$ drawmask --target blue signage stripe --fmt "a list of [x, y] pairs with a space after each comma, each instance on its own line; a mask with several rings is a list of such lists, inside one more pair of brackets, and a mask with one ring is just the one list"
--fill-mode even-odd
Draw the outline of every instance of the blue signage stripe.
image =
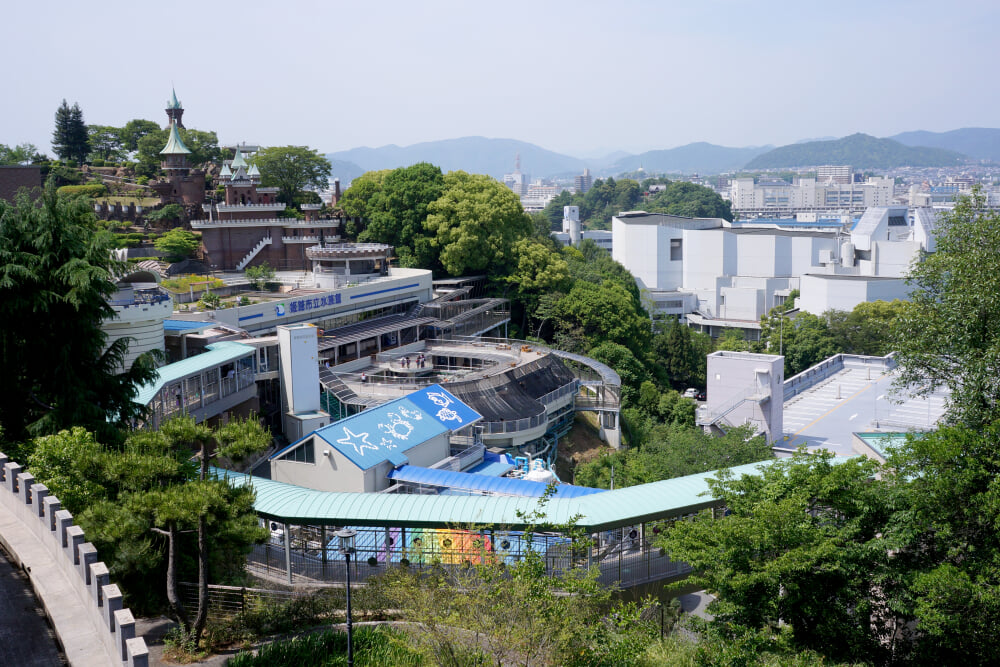
[[254, 319], [263, 317], [263, 313], [257, 313], [257, 314], [246, 316], [240, 317], [239, 316], [238, 321], [242, 321]]
[[374, 291], [356, 295], [349, 296], [351, 300], [368, 296], [406, 289], [419, 286], [419, 283], [412, 283], [414, 284], [403, 285], [403, 286]]

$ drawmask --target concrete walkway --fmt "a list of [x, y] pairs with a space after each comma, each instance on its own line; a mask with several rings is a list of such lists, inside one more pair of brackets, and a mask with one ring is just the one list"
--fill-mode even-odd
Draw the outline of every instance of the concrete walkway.
[[0, 548], [0, 665], [16, 665], [20, 667], [45, 667], [66, 665], [65, 658], [60, 652], [54, 635], [46, 622], [44, 612], [35, 597], [28, 579], [11, 563], [4, 550]]
[[[110, 655], [91, 621], [91, 613], [78, 596], [65, 571], [55, 563], [49, 553], [36, 536], [9, 511], [0, 506], [0, 544], [16, 566], [26, 571], [31, 584], [50, 621], [70, 664], [82, 667], [105, 667], [112, 664], [121, 664]], [[0, 665], [18, 665], [23, 663], [3, 659], [0, 653]]]

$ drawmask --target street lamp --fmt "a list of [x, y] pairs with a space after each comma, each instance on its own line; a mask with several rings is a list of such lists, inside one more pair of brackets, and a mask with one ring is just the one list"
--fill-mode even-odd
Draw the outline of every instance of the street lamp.
[[348, 648], [347, 663], [348, 667], [353, 667], [352, 624], [351, 601], [350, 564], [352, 554], [356, 552], [355, 543], [356, 531], [348, 528], [344, 528], [333, 533], [338, 540], [338, 552], [345, 556], [346, 566], [346, 612], [347, 644]]

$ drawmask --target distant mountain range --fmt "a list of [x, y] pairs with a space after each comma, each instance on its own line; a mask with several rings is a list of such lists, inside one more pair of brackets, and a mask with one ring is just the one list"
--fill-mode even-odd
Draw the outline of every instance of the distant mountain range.
[[745, 165], [746, 170], [763, 169], [794, 168], [830, 164], [850, 165], [859, 169], [883, 169], [907, 166], [941, 167], [958, 165], [968, 161], [965, 156], [957, 152], [945, 149], [907, 146], [891, 139], [882, 139], [860, 133], [830, 141], [816, 141], [783, 146], [757, 156]]
[[501, 180], [503, 175], [514, 171], [516, 155], [520, 154], [522, 173], [545, 177], [563, 174], [581, 173], [586, 164], [583, 160], [554, 152], [529, 143], [510, 139], [494, 139], [482, 137], [464, 137], [460, 138], [421, 143], [403, 147], [392, 145], [375, 148], [364, 147], [328, 154], [327, 158], [353, 163], [364, 171], [396, 168], [422, 162], [429, 162], [439, 166], [444, 171], [462, 170], [472, 173], [487, 174]]
[[641, 166], [648, 174], [661, 173], [707, 174], [745, 170], [794, 168], [830, 164], [845, 164], [861, 169], [884, 169], [902, 166], [935, 167], [959, 165], [970, 159], [1000, 161], [1000, 129], [966, 128], [942, 133], [921, 131], [907, 132], [888, 138], [878, 138], [859, 133], [838, 139], [808, 140], [781, 147], [726, 147], [703, 142], [662, 150], [652, 150], [636, 155], [618, 151], [599, 158], [582, 159], [547, 150], [536, 145], [516, 140], [469, 137], [420, 143], [404, 147], [390, 145], [377, 148], [363, 147], [327, 154], [333, 165], [333, 176], [346, 184], [366, 171], [401, 167], [424, 161], [440, 166], [443, 171], [462, 170], [490, 175], [498, 179], [514, 170], [515, 158], [520, 153], [522, 172], [533, 177], [566, 177], [579, 174], [588, 166], [595, 177], [635, 172]]
[[772, 146], [740, 148], [725, 147], [703, 142], [698, 142], [670, 149], [648, 151], [638, 155], [631, 155], [620, 159], [611, 166], [600, 171], [613, 174], [632, 172], [641, 166], [648, 173], [717, 173], [737, 170], [755, 157], [772, 149]]
[[958, 152], [978, 160], [985, 160], [1000, 162], [1000, 129], [990, 128], [963, 128], [946, 132], [913, 131], [901, 133], [890, 138], [908, 146], [922, 146], [945, 149]]

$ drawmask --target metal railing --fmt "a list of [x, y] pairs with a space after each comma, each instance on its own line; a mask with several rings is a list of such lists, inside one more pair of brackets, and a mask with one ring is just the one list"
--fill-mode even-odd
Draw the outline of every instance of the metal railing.
[[716, 424], [747, 401], [762, 400], [767, 394], [756, 388], [751, 388], [738, 393], [729, 399], [729, 401], [713, 411], [709, 411], [707, 407], [703, 406], [698, 409], [696, 413], [696, 420], [698, 424], [705, 425]]
[[486, 422], [480, 422], [484, 434], [492, 435], [518, 432], [536, 428], [547, 424], [548, 420], [547, 413], [543, 410], [542, 412], [531, 417], [514, 420], [505, 420]]
[[[569, 570], [593, 567], [598, 570], [597, 580], [604, 585], [627, 587], [686, 576], [694, 570], [687, 563], [673, 560], [650, 540], [651, 535], [640, 526], [625, 526], [590, 536], [588, 543], [574, 545], [570, 539], [558, 533], [535, 533], [529, 543], [523, 532], [491, 530], [375, 528], [357, 528], [356, 553], [350, 564], [352, 581], [362, 582], [400, 566], [421, 572], [436, 567], [461, 569], [488, 559], [513, 564], [523, 559], [529, 548], [542, 555], [546, 575], [559, 575]], [[283, 531], [279, 529], [269, 543], [254, 546], [247, 562], [247, 571], [261, 578], [293, 584], [341, 583], [346, 580], [346, 562], [330, 545], [323, 549], [323, 541], [332, 539], [334, 527], [292, 527], [290, 541], [286, 550]], [[239, 588], [228, 594], [234, 597]]]

